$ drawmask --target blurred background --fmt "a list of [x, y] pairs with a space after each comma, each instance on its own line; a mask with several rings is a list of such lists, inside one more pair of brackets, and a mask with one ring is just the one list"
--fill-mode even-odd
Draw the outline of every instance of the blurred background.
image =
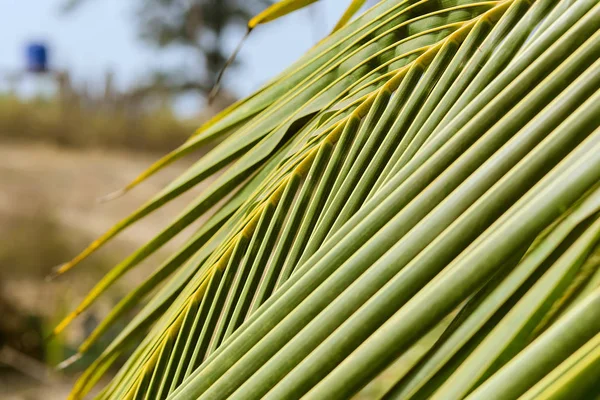
[[206, 119], [238, 98], [248, 95], [295, 60], [330, 31], [348, 2], [340, 0], [322, 0], [314, 5], [254, 31], [231, 68], [226, 71], [221, 92], [210, 107], [205, 100], [221, 68], [245, 32], [246, 21], [271, 3], [265, 0], [0, 0], [0, 201], [0, 399], [65, 399], [75, 376], [91, 361], [85, 359], [66, 371], [58, 372], [52, 367], [72, 354], [79, 343], [130, 287], [148, 274], [183, 237], [125, 277], [106, 297], [57, 339], [47, 343], [44, 338], [65, 313], [72, 310], [97, 280], [117, 262], [155, 235], [201, 187], [137, 224], [68, 275], [53, 282], [43, 280], [53, 267], [70, 259], [88, 243], [149, 198], [202, 154], [196, 154], [169, 168], [123, 198], [101, 205], [95, 199], [124, 186], [156, 159], [181, 144]]

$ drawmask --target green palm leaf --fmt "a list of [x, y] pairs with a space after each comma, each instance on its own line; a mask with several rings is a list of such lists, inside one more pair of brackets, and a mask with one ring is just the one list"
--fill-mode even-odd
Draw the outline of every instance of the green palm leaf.
[[[263, 89], [217, 116], [180, 147], [134, 181], [127, 190], [168, 163], [218, 137], [225, 140], [169, 186], [59, 271], [65, 272], [130, 225], [216, 173], [215, 181], [155, 238], [114, 268], [55, 332], [59, 332], [118, 279], [200, 217], [211, 213], [206, 223], [140, 286], [127, 295], [78, 350], [83, 354], [128, 310], [142, 303], [141, 311], [81, 377], [71, 398], [84, 397], [116, 359], [134, 347], [126, 362], [98, 399], [349, 398], [371, 383], [395, 361], [403, 367], [393, 369], [378, 395], [390, 399], [564, 397], [573, 386], [584, 399], [598, 377], [600, 198], [600, 35], [600, 5], [594, 0], [561, 1], [383, 0], [360, 17], [338, 29]], [[348, 18], [363, 2], [355, 0], [348, 10]]]

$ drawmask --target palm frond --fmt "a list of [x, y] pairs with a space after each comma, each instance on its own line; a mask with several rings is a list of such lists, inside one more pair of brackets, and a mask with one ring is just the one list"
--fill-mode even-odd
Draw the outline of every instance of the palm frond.
[[600, 244], [600, 33], [600, 5], [594, 0], [563, 1], [385, 0], [336, 31], [260, 91], [216, 117], [179, 148], [133, 182], [132, 187], [163, 166], [219, 136], [224, 141], [140, 209], [98, 240], [60, 271], [65, 272], [130, 225], [216, 173], [218, 178], [155, 238], [114, 268], [55, 332], [90, 306], [110, 285], [200, 217], [213, 213], [197, 232], [143, 284], [122, 300], [79, 350], [83, 354], [127, 311], [144, 302], [143, 308], [78, 381], [71, 398], [83, 397], [116, 359], [134, 345], [135, 350], [98, 399], [348, 398], [360, 391], [400, 357], [422, 346], [415, 360], [396, 372], [381, 394], [390, 399], [437, 398], [512, 398], [561, 393], [574, 386], [584, 395], [597, 377], [600, 292], [598, 262]]

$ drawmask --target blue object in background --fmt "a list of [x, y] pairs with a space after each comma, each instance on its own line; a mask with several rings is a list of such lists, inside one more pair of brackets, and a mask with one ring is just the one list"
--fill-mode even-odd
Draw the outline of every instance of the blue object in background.
[[48, 49], [46, 45], [42, 43], [32, 43], [27, 45], [26, 53], [27, 59], [26, 58], [27, 65], [26, 67], [29, 72], [40, 73], [49, 71], [48, 58]]

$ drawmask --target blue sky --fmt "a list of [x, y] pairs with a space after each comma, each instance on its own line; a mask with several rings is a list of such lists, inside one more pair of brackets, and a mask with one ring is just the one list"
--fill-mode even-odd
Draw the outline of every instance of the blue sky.
[[[135, 6], [139, 0], [91, 0], [76, 13], [65, 16], [58, 11], [64, 0], [0, 0], [0, 73], [18, 70], [24, 66], [24, 48], [27, 42], [42, 40], [50, 45], [53, 66], [62, 69], [68, 69], [76, 82], [86, 81], [90, 86], [99, 85], [105, 72], [110, 69], [116, 73], [117, 83], [120, 87], [127, 87], [143, 77], [155, 67], [176, 64], [185, 59], [186, 54], [177, 51], [159, 52], [138, 40], [133, 15]], [[240, 96], [249, 94], [294, 61], [310, 47], [320, 35], [325, 35], [349, 0], [324, 0], [314, 5], [312, 11], [302, 10], [270, 24], [256, 29], [244, 46], [240, 56], [243, 65], [238, 70], [230, 70], [225, 83]], [[244, 30], [240, 28], [239, 32], [232, 31], [228, 45], [233, 49]], [[181, 108], [189, 108], [190, 104], [182, 104]]]

